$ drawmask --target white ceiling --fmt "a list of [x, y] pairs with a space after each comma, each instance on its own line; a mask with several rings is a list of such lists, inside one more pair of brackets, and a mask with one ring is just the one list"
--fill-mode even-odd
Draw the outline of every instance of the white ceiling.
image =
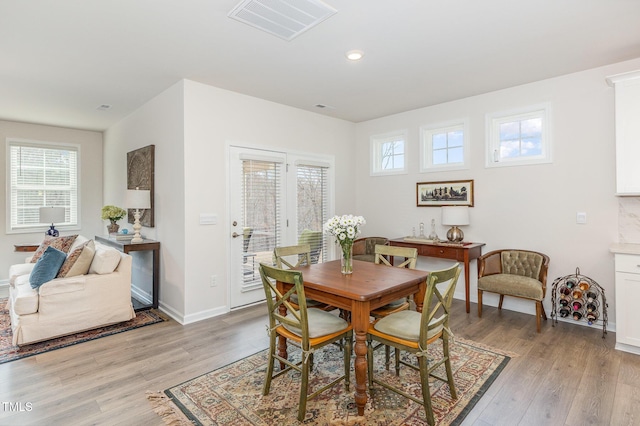
[[[357, 122], [640, 57], [640, 0], [326, 0], [338, 13], [289, 42], [226, 17], [240, 0], [0, 0], [0, 119], [96, 130], [106, 129], [179, 80], [184, 78], [353, 122]], [[345, 59], [345, 51], [361, 48], [366, 54], [360, 62], [352, 63]], [[113, 106], [107, 111], [96, 110], [101, 103]], [[323, 104], [332, 108], [319, 109], [314, 105]]]

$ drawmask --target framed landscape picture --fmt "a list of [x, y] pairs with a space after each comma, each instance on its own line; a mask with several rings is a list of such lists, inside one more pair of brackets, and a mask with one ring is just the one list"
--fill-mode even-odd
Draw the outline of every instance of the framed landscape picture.
[[423, 182], [417, 183], [417, 207], [424, 207], [459, 206], [466, 206], [473, 207], [474, 203], [474, 180], [461, 180], [459, 181]]
[[[138, 189], [150, 191], [150, 201], [151, 209], [141, 209], [140, 223], [146, 227], [154, 227], [154, 168], [155, 146], [151, 145], [127, 153], [127, 189]], [[128, 213], [128, 223], [135, 223], [134, 215], [135, 209], [127, 209]]]

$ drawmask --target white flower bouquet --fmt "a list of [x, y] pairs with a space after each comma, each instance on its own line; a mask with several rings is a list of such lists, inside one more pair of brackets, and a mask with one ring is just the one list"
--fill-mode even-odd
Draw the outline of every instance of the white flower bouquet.
[[325, 233], [335, 236], [337, 241], [341, 245], [342, 251], [342, 272], [348, 274], [352, 272], [352, 247], [354, 242], [361, 230], [360, 227], [367, 223], [363, 216], [343, 215], [333, 217], [326, 222], [323, 227]]

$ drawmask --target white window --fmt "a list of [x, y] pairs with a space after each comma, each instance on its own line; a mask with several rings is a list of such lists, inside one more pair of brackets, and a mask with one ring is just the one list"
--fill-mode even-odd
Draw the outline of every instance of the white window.
[[59, 229], [77, 229], [79, 221], [78, 212], [78, 203], [79, 146], [12, 139], [7, 139], [8, 178], [7, 207], [7, 232], [12, 233], [20, 233], [41, 231], [47, 229], [46, 224], [39, 223], [39, 208], [47, 206], [65, 207], [65, 222], [54, 225]]
[[505, 113], [497, 113], [487, 116], [487, 152], [486, 163], [487, 167], [495, 167], [547, 163], [551, 163], [550, 112], [548, 104], [518, 111]]
[[461, 121], [440, 124], [421, 127], [421, 172], [449, 170], [457, 170], [469, 168], [469, 157], [468, 153], [469, 145], [467, 138], [467, 124], [465, 120]]
[[406, 151], [407, 131], [400, 131], [381, 135], [371, 136], [371, 175], [403, 174], [407, 172], [406, 163]]

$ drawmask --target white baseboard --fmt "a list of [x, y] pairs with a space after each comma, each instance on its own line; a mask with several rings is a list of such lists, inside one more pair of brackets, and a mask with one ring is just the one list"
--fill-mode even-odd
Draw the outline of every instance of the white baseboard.
[[132, 296], [139, 301], [144, 303], [146, 304], [150, 304], [153, 302], [151, 294], [140, 289], [132, 284], [131, 289]]

